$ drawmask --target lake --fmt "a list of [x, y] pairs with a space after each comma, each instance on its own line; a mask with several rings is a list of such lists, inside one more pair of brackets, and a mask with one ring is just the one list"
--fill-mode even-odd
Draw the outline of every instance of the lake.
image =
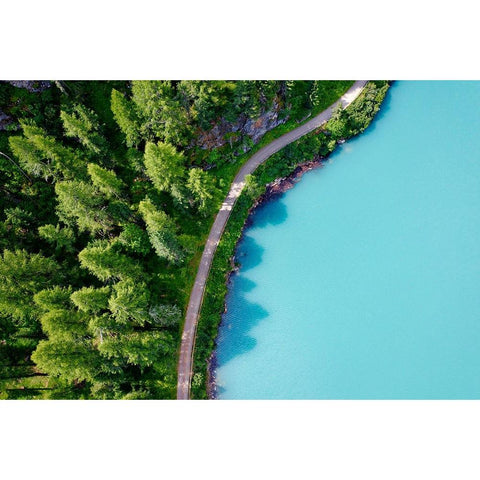
[[216, 371], [218, 399], [480, 399], [480, 82], [401, 81], [393, 84], [377, 118], [364, 133], [340, 146], [323, 167], [307, 173], [294, 188], [256, 209], [235, 254], [241, 268], [230, 280], [226, 313], [219, 328]]

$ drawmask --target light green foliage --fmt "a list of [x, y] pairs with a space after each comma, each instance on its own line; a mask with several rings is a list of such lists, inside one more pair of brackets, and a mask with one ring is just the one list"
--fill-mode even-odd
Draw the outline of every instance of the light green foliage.
[[72, 229], [67, 227], [65, 228], [60, 227], [60, 225], [55, 226], [51, 224], [47, 224], [38, 228], [38, 232], [40, 237], [47, 241], [55, 246], [55, 250], [58, 255], [62, 250], [65, 252], [74, 252], [73, 244], [75, 239], [74, 233]]
[[87, 335], [87, 324], [86, 320], [88, 319], [83, 312], [70, 310], [56, 309], [43, 314], [40, 318], [43, 331], [48, 335], [50, 340], [74, 340], [80, 337]]
[[31, 141], [24, 137], [20, 136], [11, 136], [9, 139], [9, 146], [14, 155], [19, 161], [21, 166], [28, 172], [34, 176], [46, 179], [54, 176], [54, 170], [51, 164], [45, 159], [43, 154], [35, 147]]
[[84, 287], [76, 291], [71, 294], [71, 300], [76, 307], [83, 312], [96, 314], [108, 308], [108, 301], [111, 291], [110, 287], [106, 286], [106, 287], [97, 288], [93, 287]]
[[102, 343], [98, 346], [99, 351], [108, 358], [117, 360], [117, 363], [123, 364], [124, 363], [137, 365], [142, 369], [152, 365], [168, 352], [171, 350], [171, 337], [167, 332], [151, 331], [146, 331], [142, 332], [132, 332], [126, 335], [106, 337]]
[[56, 175], [60, 175], [66, 178], [80, 177], [84, 179], [85, 173], [85, 166], [83, 160], [79, 157], [78, 152], [66, 147], [59, 142], [52, 136], [47, 135], [45, 130], [30, 122], [21, 122], [22, 129], [25, 137], [28, 141], [37, 151], [39, 156], [46, 160], [52, 167]]
[[32, 355], [32, 359], [41, 371], [53, 376], [60, 376], [67, 381], [74, 381], [93, 380], [100, 369], [102, 360], [99, 354], [89, 342], [80, 342], [75, 340], [60, 339], [41, 341]]
[[250, 174], [245, 177], [245, 185], [244, 190], [245, 194], [249, 196], [252, 200], [256, 200], [259, 196], [265, 193], [265, 187], [263, 184], [259, 183], [255, 176]]
[[111, 98], [111, 109], [114, 117], [118, 125], [125, 136], [127, 147], [137, 146], [140, 142], [140, 136], [141, 124], [134, 104], [115, 89], [112, 89]]
[[215, 205], [216, 200], [219, 196], [219, 190], [215, 187], [214, 178], [206, 172], [198, 168], [189, 169], [188, 175], [187, 186], [193, 197], [193, 203], [197, 205], [199, 213], [206, 216], [210, 213]]
[[77, 103], [70, 114], [64, 111], [60, 111], [60, 117], [63, 123], [65, 134], [65, 136], [75, 138], [86, 148], [93, 153], [98, 155], [105, 151], [105, 140], [99, 133], [99, 123], [97, 115], [92, 111], [88, 109], [83, 105]]
[[150, 294], [146, 284], [142, 282], [136, 282], [129, 279], [114, 284], [112, 295], [109, 300], [108, 304], [111, 311], [115, 317], [116, 321], [123, 323], [131, 322], [141, 326], [150, 321], [148, 309]]
[[93, 184], [99, 190], [108, 198], [117, 197], [115, 198], [120, 198], [122, 189], [125, 185], [112, 170], [108, 170], [99, 166], [99, 165], [92, 163], [87, 164], [87, 170]]
[[149, 313], [151, 322], [158, 326], [167, 327], [178, 325], [180, 321], [182, 313], [180, 309], [175, 305], [155, 305], [150, 308]]
[[137, 279], [142, 276], [142, 269], [136, 261], [129, 257], [117, 251], [107, 242], [103, 241], [94, 244], [87, 247], [80, 252], [78, 257], [82, 266], [87, 269], [98, 278], [103, 281], [132, 278]]
[[53, 283], [61, 280], [59, 273], [59, 267], [54, 260], [44, 257], [39, 254], [30, 254], [23, 250], [12, 251], [6, 250], [0, 256], [0, 313], [6, 315], [11, 315], [15, 318], [20, 319], [24, 319], [36, 314], [37, 308], [33, 301], [33, 295]]
[[179, 263], [183, 258], [183, 253], [175, 233], [176, 227], [173, 221], [162, 211], [157, 209], [149, 199], [147, 199], [139, 203], [139, 211], [142, 215], [147, 226], [147, 230], [151, 244], [159, 257], [173, 263]]
[[42, 290], [35, 294], [33, 298], [35, 303], [42, 309], [46, 311], [55, 310], [59, 310], [71, 308], [70, 296], [72, 292], [71, 286], [67, 287], [56, 286], [49, 289]]
[[183, 181], [185, 171], [184, 166], [185, 159], [182, 153], [177, 152], [174, 146], [169, 144], [160, 142], [156, 144], [148, 142], [145, 148], [144, 162], [147, 174], [158, 191], [163, 191], [172, 192], [172, 187]]
[[105, 198], [99, 194], [92, 185], [81, 181], [74, 180], [70, 181], [57, 182], [55, 186], [55, 191], [57, 195], [58, 203], [57, 211], [60, 217], [65, 223], [70, 224], [75, 221], [80, 231], [89, 231], [93, 233], [100, 231], [105, 231], [112, 227], [112, 222], [105, 210], [106, 204]]

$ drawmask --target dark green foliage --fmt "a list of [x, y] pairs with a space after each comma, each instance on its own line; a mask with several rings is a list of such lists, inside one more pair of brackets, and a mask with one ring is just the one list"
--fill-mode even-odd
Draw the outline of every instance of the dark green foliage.
[[24, 250], [10, 251], [6, 249], [0, 257], [0, 314], [9, 315], [18, 320], [25, 320], [34, 317], [37, 312], [37, 308], [33, 301], [33, 295], [39, 291], [59, 280], [59, 267], [55, 261], [49, 258], [46, 258], [39, 254], [30, 254]]
[[54, 245], [56, 254], [58, 254], [63, 251], [69, 253], [74, 251], [73, 244], [75, 240], [74, 231], [70, 228], [67, 227], [63, 228], [58, 225], [58, 223], [56, 227], [50, 224], [48, 224], [38, 228], [38, 232], [39, 236], [48, 242]]
[[135, 224], [131, 223], [125, 225], [123, 229], [118, 238], [118, 240], [128, 251], [132, 253], [136, 253], [143, 256], [147, 255], [151, 251], [151, 246], [149, 240], [148, 235], [145, 231]]

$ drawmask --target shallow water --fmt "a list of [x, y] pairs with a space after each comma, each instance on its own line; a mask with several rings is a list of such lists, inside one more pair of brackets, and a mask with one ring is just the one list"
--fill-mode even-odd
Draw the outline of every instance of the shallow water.
[[218, 398], [234, 399], [479, 399], [480, 391], [480, 82], [402, 82], [394, 83], [376, 120], [365, 133], [340, 147], [324, 167], [310, 172], [291, 190], [258, 209], [239, 246], [236, 258], [243, 266], [232, 278], [225, 315], [219, 332], [217, 354]]

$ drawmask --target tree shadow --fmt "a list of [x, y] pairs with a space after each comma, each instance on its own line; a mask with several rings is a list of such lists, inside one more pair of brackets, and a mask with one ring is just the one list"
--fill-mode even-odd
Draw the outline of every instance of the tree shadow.
[[278, 225], [284, 222], [288, 217], [287, 205], [282, 201], [283, 193], [275, 195], [270, 199], [259, 205], [250, 216], [248, 226], [255, 228], [264, 228], [270, 225]]
[[219, 365], [224, 365], [234, 358], [250, 351], [256, 346], [257, 340], [249, 334], [252, 328], [259, 324], [261, 320], [268, 317], [269, 313], [260, 305], [249, 301], [246, 297], [246, 293], [250, 292], [256, 287], [256, 283], [242, 276], [236, 276], [231, 282], [230, 289], [227, 295], [226, 302], [228, 310], [223, 314], [216, 342], [216, 351], [217, 361]]
[[[235, 254], [235, 261], [239, 263], [241, 271], [245, 272], [261, 264], [264, 252], [264, 248], [257, 243], [253, 237], [247, 236], [243, 236], [237, 247]], [[229, 284], [229, 289], [233, 288]]]

